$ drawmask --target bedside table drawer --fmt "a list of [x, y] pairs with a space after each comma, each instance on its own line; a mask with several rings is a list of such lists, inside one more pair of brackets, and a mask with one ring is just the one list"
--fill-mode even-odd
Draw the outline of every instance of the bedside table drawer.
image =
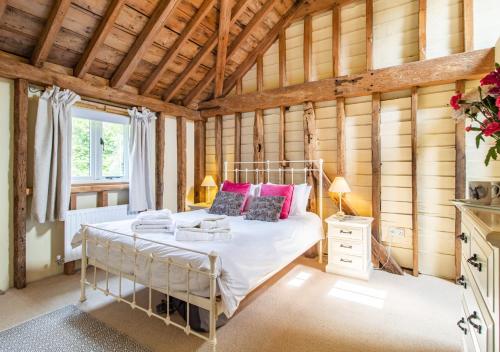
[[329, 240], [330, 252], [331, 253], [345, 254], [349, 255], [360, 256], [363, 254], [363, 247], [361, 241], [355, 241], [333, 238]]
[[363, 234], [363, 230], [358, 228], [339, 227], [335, 227], [333, 228], [329, 228], [328, 235], [331, 236], [336, 237], [353, 240], [362, 240]]
[[356, 271], [364, 269], [363, 268], [363, 258], [361, 257], [348, 255], [346, 254], [342, 254], [338, 253], [340, 254], [335, 254], [331, 257], [329, 261], [332, 265], [341, 267], [347, 269]]

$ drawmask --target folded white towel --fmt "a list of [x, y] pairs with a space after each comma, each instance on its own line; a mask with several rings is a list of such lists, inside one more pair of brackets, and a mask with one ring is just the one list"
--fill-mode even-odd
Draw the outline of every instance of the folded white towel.
[[225, 218], [222, 219], [212, 220], [205, 219], [201, 221], [200, 226], [201, 229], [230, 229], [230, 226], [229, 219]]
[[131, 225], [132, 231], [137, 232], [175, 232], [175, 222], [168, 220], [135, 220]]
[[230, 240], [232, 237], [231, 233], [228, 231], [209, 232], [202, 230], [198, 228], [192, 229], [181, 229], [183, 230], [178, 229], [175, 233], [175, 239], [178, 241], [217, 241]]
[[138, 234], [143, 234], [160, 233], [173, 235], [175, 231], [175, 228], [165, 229], [159, 228], [149, 229], [139, 228], [134, 231], [134, 232]]
[[171, 220], [173, 219], [171, 211], [167, 209], [163, 209], [161, 210], [151, 210], [142, 212], [138, 214], [137, 219], [148, 220], [157, 220], [162, 219], [167, 220]]
[[176, 224], [177, 228], [193, 228], [199, 226], [201, 222], [201, 220], [177, 220]]

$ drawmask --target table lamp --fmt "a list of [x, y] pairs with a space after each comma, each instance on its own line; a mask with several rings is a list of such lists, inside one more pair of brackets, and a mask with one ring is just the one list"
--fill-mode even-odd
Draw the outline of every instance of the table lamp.
[[345, 214], [342, 210], [342, 193], [347, 193], [351, 192], [351, 190], [347, 182], [344, 177], [338, 177], [335, 178], [329, 189], [329, 192], [334, 192], [339, 194], [339, 210], [336, 215], [336, 216], [341, 217], [345, 216]]
[[215, 181], [213, 177], [210, 175], [206, 175], [201, 185], [203, 187], [207, 187], [207, 203], [211, 204], [212, 202], [211, 198], [210, 189], [211, 187], [215, 187], [217, 186]]

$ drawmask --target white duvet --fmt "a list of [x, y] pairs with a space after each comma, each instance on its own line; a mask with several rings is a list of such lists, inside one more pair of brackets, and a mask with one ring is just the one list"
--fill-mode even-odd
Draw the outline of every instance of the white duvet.
[[[157, 233], [143, 233], [138, 236], [160, 243], [137, 240], [136, 244], [140, 254], [134, 261], [132, 238], [117, 233], [132, 235], [131, 224], [135, 219], [96, 224], [86, 228], [88, 238], [96, 238], [100, 241], [98, 246], [89, 241], [87, 255], [103, 265], [131, 274], [135, 272], [140, 283], [148, 284], [150, 270], [153, 288], [165, 289], [168, 275], [171, 290], [186, 291], [188, 282], [186, 271], [172, 266], [168, 274], [167, 264], [155, 262], [150, 269], [149, 256], [152, 252], [156, 258], [170, 258], [178, 263], [187, 264], [204, 271], [209, 271], [209, 263], [208, 256], [161, 245], [163, 243], [207, 253], [215, 252], [219, 255], [216, 267], [218, 275], [218, 292], [221, 296], [225, 315], [229, 317], [235, 312], [242, 299], [272, 273], [287, 265], [321, 239], [323, 234], [322, 224], [318, 216], [312, 213], [298, 216], [291, 216], [287, 219], [273, 223], [253, 220], [244, 220], [244, 216], [230, 217], [232, 239], [224, 241], [180, 242], [175, 241], [173, 234]], [[189, 279], [189, 290], [196, 295], [208, 297], [209, 281], [207, 276], [191, 272]], [[211, 216], [204, 210], [172, 214], [176, 220], [194, 220]], [[76, 233], [71, 244], [76, 247], [81, 245], [82, 233]], [[107, 240], [113, 243], [108, 252], [106, 245]], [[123, 256], [120, 248], [120, 243], [123, 250]]]

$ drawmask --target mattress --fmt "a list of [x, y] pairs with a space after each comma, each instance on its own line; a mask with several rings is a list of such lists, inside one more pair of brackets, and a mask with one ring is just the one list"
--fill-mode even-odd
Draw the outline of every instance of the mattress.
[[[217, 253], [216, 269], [217, 275], [217, 290], [221, 297], [225, 315], [229, 317], [235, 312], [242, 299], [271, 274], [287, 265], [324, 237], [322, 223], [317, 214], [307, 213], [299, 216], [291, 216], [287, 219], [276, 222], [265, 222], [254, 220], [245, 220], [243, 216], [230, 217], [232, 239], [224, 241], [177, 242], [172, 234], [150, 233], [140, 234], [141, 239], [136, 239], [137, 256], [135, 255], [133, 238], [119, 234], [133, 235], [130, 225], [134, 219], [95, 224], [85, 227], [86, 236], [90, 239], [86, 256], [95, 260], [103, 267], [108, 267], [131, 275], [135, 273], [138, 282], [147, 285], [151, 284], [154, 289], [165, 290], [169, 280], [170, 290], [187, 291], [200, 296], [209, 297], [209, 281], [208, 276], [191, 271], [188, 280], [186, 270], [165, 263], [168, 258], [184, 266], [189, 265], [193, 268], [208, 272], [210, 268], [208, 255], [189, 251], [190, 250], [206, 253]], [[174, 219], [189, 221], [209, 217], [205, 209], [194, 211], [174, 214]], [[81, 246], [82, 234], [81, 230], [72, 240], [73, 247]], [[166, 246], [162, 244], [177, 246], [177, 248]], [[151, 253], [155, 259], [151, 262]]]

